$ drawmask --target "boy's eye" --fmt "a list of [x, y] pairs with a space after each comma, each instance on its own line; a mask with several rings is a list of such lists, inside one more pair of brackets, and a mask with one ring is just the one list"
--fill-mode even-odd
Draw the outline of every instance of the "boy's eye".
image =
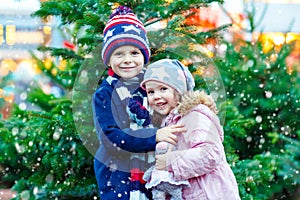
[[137, 55], [142, 54], [138, 51], [134, 51], [133, 50], [132, 55]]
[[112, 55], [117, 56], [121, 56], [123, 54], [120, 52], [116, 52]]

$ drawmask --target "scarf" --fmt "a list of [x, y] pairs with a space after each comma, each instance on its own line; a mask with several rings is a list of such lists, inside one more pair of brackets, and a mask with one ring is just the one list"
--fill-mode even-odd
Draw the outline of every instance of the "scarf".
[[[136, 86], [142, 81], [144, 74], [145, 70], [143, 70], [135, 77], [130, 79], [126, 79], [122, 78], [114, 73], [110, 72], [108, 77], [106, 79], [109, 84], [113, 87], [127, 111], [131, 120], [130, 124], [130, 128], [134, 130], [138, 130], [136, 129], [151, 127], [150, 122], [150, 115], [146, 108], [142, 106], [144, 101], [146, 94], [139, 86], [136, 90]], [[130, 159], [131, 160], [130, 165], [130, 200], [147, 200], [151, 199], [151, 192], [145, 188], [145, 182], [142, 177], [143, 177], [145, 171], [153, 164], [155, 160], [154, 155], [154, 151], [149, 153], [132, 153]], [[133, 117], [133, 113], [128, 109], [135, 106], [138, 111], [137, 107], [143, 107], [143, 115], [147, 120], [142, 120], [143, 122], [136, 120], [139, 118]], [[139, 104], [135, 103], [139, 102]]]

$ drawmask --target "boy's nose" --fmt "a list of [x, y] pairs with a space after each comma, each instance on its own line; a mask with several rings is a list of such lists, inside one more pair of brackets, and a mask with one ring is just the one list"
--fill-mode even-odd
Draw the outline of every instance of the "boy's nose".
[[124, 62], [131, 62], [132, 60], [131, 55], [127, 54], [126, 54], [124, 58]]

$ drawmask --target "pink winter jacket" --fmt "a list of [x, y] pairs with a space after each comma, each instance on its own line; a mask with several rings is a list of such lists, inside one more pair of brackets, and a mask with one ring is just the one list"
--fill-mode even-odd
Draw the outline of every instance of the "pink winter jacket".
[[183, 188], [183, 199], [188, 200], [235, 200], [240, 199], [236, 179], [229, 165], [226, 160], [223, 144], [223, 130], [218, 117], [213, 111], [215, 109], [215, 105], [212, 100], [204, 92], [193, 92], [181, 102], [178, 108], [174, 109], [166, 119], [167, 125], [181, 123], [179, 124], [184, 124], [188, 131], [186, 133], [178, 134], [178, 150], [168, 153], [167, 160], [168, 170], [173, 171], [175, 179], [180, 180], [188, 180], [191, 186], [190, 188]]

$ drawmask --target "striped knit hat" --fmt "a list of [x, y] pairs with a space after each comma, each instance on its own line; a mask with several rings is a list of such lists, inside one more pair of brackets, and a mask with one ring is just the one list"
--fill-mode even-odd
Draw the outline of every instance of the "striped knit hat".
[[102, 57], [104, 64], [108, 64], [111, 55], [115, 49], [121, 46], [126, 45], [132, 45], [140, 49], [144, 57], [144, 61], [145, 65], [148, 61], [150, 56], [150, 51], [149, 44], [145, 29], [142, 23], [132, 11], [131, 9], [125, 6], [119, 6], [115, 11], [110, 17], [110, 19], [106, 25], [104, 29], [103, 36]]

